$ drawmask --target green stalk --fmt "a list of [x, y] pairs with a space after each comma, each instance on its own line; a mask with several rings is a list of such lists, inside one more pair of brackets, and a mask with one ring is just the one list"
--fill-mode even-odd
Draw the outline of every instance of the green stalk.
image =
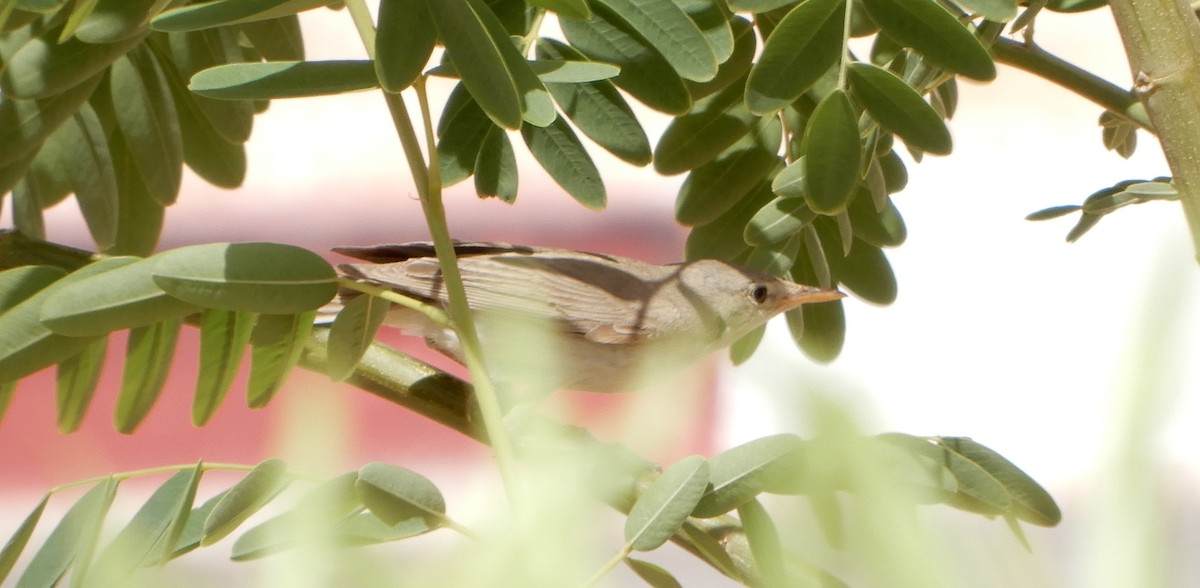
[[[489, 442], [496, 454], [497, 464], [509, 498], [516, 499], [515, 458], [511, 443], [503, 428], [501, 407], [494, 387], [488, 374], [458, 267], [441, 196], [441, 182], [427, 99], [425, 95], [423, 78], [419, 78], [413, 86], [420, 100], [430, 161], [427, 166], [421, 155], [420, 143], [403, 100], [398, 94], [383, 93], [410, 168], [441, 270], [449, 302], [448, 313], [461, 342], [464, 362], [472, 377], [476, 399]], [[369, 57], [374, 59], [375, 31], [373, 22], [363, 0], [348, 0], [346, 3]]]
[[1200, 24], [1187, 0], [1111, 0], [1109, 4], [1124, 44], [1135, 83], [1135, 89], [1153, 124], [1172, 173], [1192, 236], [1195, 253], [1200, 257]]
[[1026, 71], [1061, 86], [1094, 103], [1127, 119], [1147, 131], [1154, 132], [1154, 127], [1135, 94], [1055, 56], [1034, 44], [998, 37], [990, 47], [993, 57], [997, 61]]

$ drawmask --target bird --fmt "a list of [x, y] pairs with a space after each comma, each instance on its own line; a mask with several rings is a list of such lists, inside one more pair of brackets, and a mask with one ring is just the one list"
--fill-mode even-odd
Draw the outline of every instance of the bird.
[[[707, 354], [727, 346], [780, 313], [805, 304], [832, 301], [846, 296], [835, 290], [803, 285], [719, 260], [703, 259], [661, 265], [607, 254], [489, 242], [454, 242], [454, 251], [489, 373], [527, 374], [554, 388], [590, 392], [623, 392], [641, 388], [674, 374]], [[339, 273], [351, 279], [382, 287], [445, 310], [450, 303], [432, 242], [335, 247], [334, 252], [366, 262], [338, 264]], [[383, 323], [424, 338], [428, 346], [463, 364], [465, 360], [457, 333], [420, 312], [393, 303]], [[541, 339], [520, 338], [533, 324]], [[343, 299], [360, 294], [346, 290]]]

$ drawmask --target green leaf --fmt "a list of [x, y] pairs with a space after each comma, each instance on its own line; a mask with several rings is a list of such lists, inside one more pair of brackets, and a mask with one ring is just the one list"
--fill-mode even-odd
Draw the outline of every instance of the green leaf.
[[101, 338], [78, 354], [60, 363], [57, 368], [56, 393], [56, 411], [59, 430], [65, 434], [75, 432], [82, 422], [98, 385], [107, 350], [107, 338]]
[[688, 518], [703, 494], [709, 480], [709, 466], [703, 457], [695, 455], [682, 459], [664, 471], [641, 495], [631, 509], [624, 528], [625, 540], [632, 550], [645, 551], [656, 549], [670, 539]]
[[1000, 23], [1006, 23], [1011, 21], [1016, 17], [1018, 5], [1017, 0], [955, 0], [955, 3], [963, 7], [967, 12], [981, 16], [990, 21]]
[[[651, 153], [648, 139], [632, 110], [611, 82], [605, 81], [574, 83], [554, 83], [547, 81], [546, 86], [561, 109], [577, 128], [598, 145], [624, 161], [640, 166], [645, 165], [651, 161]], [[587, 58], [573, 47], [551, 39], [542, 38], [537, 41], [536, 48], [538, 59], [573, 60], [581, 62]]]
[[269, 459], [260, 463], [222, 496], [205, 519], [203, 525], [203, 538], [199, 541], [202, 546], [212, 545], [227, 535], [276, 496], [290, 481], [284, 462], [277, 459]]
[[73, 584], [82, 582], [90, 562], [92, 550], [116, 491], [118, 482], [110, 477], [93, 487], [70, 508], [31, 560], [16, 584], [16, 588], [31, 588], [37, 586], [54, 586], [61, 580], [69, 568], [74, 567]]
[[99, 0], [74, 32], [75, 37], [85, 42], [95, 44], [117, 42], [144, 33], [152, 8], [159, 4], [159, 0]]
[[330, 4], [333, 0], [216, 0], [171, 9], [161, 13], [150, 22], [155, 31], [178, 32], [194, 31], [228, 25], [272, 19], [297, 13]]
[[46, 299], [61, 288], [79, 280], [134, 262], [133, 258], [106, 258], [90, 264], [44, 288], [0, 315], [0, 381], [12, 381], [74, 356], [96, 341], [97, 337], [70, 337], [57, 334], [49, 330], [40, 320], [41, 308]]
[[522, 118], [527, 123], [540, 127], [546, 126], [556, 119], [557, 115], [552, 99], [541, 80], [535, 74], [521, 52], [517, 51], [516, 42], [511, 38], [502, 24], [487, 5], [480, 0], [465, 0], [480, 18], [486, 31], [500, 48], [500, 55], [504, 64], [515, 84], [520, 99]]
[[350, 377], [363, 355], [371, 344], [390, 307], [389, 301], [372, 296], [360, 295], [347, 302], [338, 314], [331, 327], [328, 342], [328, 355], [326, 371], [332, 380], [340, 382]]
[[1082, 210], [1082, 206], [1076, 205], [1064, 205], [1062, 206], [1056, 206], [1037, 211], [1026, 216], [1025, 219], [1032, 221], [1042, 221], [1057, 218]]
[[[15, 394], [17, 382], [15, 381], [0, 382], [0, 424], [2, 424], [4, 416]], [[2, 574], [0, 574], [0, 581], [2, 581]]]
[[[178, 528], [169, 529], [155, 549], [161, 549], [161, 564], [192, 551], [199, 547], [204, 534], [203, 530], [205, 521], [220, 501], [232, 490], [228, 489], [213, 496], [197, 507], [191, 509], [182, 520], [182, 525]], [[171, 533], [175, 533], [173, 542], [171, 538]]]
[[588, 20], [592, 14], [586, 0], [528, 0], [529, 5], [538, 6], [555, 12], [561, 17], [580, 20]]
[[127, 265], [82, 279], [58, 290], [47, 298], [41, 309], [41, 320], [52, 331], [59, 334], [78, 337], [103, 335], [113, 331], [144, 326], [168, 319], [180, 318], [198, 311], [196, 306], [171, 297], [155, 284], [152, 274], [158, 263], [158, 259], [133, 260]]
[[718, 516], [734, 509], [757, 496], [771, 482], [771, 477], [781, 475], [781, 470], [790, 464], [787, 460], [801, 447], [802, 442], [799, 437], [789, 434], [781, 434], [761, 438], [728, 450], [710, 458], [709, 467], [711, 484], [695, 508], [693, 515], [704, 518]]
[[425, 534], [440, 527], [427, 525], [425, 520], [420, 518], [411, 518], [403, 520], [396, 524], [389, 526], [371, 513], [365, 512], [345, 519], [335, 526], [333, 533], [339, 544], [354, 546], [373, 545], [405, 539]]
[[112, 162], [104, 130], [94, 110], [85, 103], [76, 114], [47, 140], [61, 146], [63, 159], [78, 204], [94, 241], [101, 250], [111, 246], [115, 240], [119, 197]]
[[[968, 438], [962, 437], [938, 437], [937, 441], [939, 445], [975, 464], [984, 470], [988, 476], [1002, 487], [1012, 502], [1012, 511], [1007, 511], [1020, 519], [1041, 526], [1056, 526], [1061, 520], [1061, 511], [1051, 496], [1027, 474], [995, 451]], [[973, 487], [971, 483], [959, 478], [960, 491], [967, 492]]]
[[900, 44], [918, 50], [931, 64], [959, 73], [976, 80], [989, 81], [995, 78], [996, 72], [992, 59], [978, 38], [944, 7], [932, 0], [863, 0], [863, 4], [871, 18], [882, 27], [887, 36]]
[[311, 251], [290, 245], [261, 243], [218, 243], [189, 246], [159, 254], [153, 273], [154, 282], [170, 295], [199, 306], [240, 312], [275, 313], [298, 313], [317, 308], [331, 300], [336, 293], [336, 273], [328, 263]]
[[682, 78], [699, 82], [711, 80], [717, 73], [718, 61], [711, 47], [698, 27], [678, 5], [670, 0], [592, 0], [597, 3], [605, 6], [629, 25], [629, 27], [656, 49]]
[[763, 181], [754, 187], [729, 210], [713, 221], [693, 228], [687, 238], [685, 245], [685, 256], [687, 260], [704, 259], [720, 259], [735, 262], [750, 249], [744, 238], [744, 230], [753, 215], [773, 198], [769, 183]]
[[305, 57], [305, 51], [298, 17], [294, 15], [288, 15], [280, 18], [243, 23], [239, 28], [245, 37], [264, 58], [269, 61], [303, 61]]
[[510, 141], [505, 131], [498, 127], [492, 126], [480, 147], [474, 170], [476, 194], [482, 197], [497, 197], [508, 204], [514, 202], [517, 196], [518, 170], [514, 152]]
[[771, 186], [773, 192], [781, 197], [792, 198], [801, 198], [807, 193], [805, 156], [801, 156], [782, 170], [772, 179]]
[[604, 5], [597, 3], [594, 7], [593, 18], [587, 21], [564, 20], [559, 23], [569, 43], [593, 60], [616, 64], [621, 68], [621, 72], [612, 82], [649, 107], [673, 115], [686, 113], [691, 105], [691, 97], [681, 77], [664, 57], [648, 43], [621, 18], [613, 13]]
[[164, 205], [173, 204], [180, 188], [182, 173], [183, 147], [176, 109], [164, 74], [153, 57], [143, 51], [135, 51], [113, 63], [110, 71], [109, 84], [116, 121], [136, 167], [138, 176], [144, 180], [147, 193], [155, 200]]
[[746, 11], [758, 13], [764, 13], [796, 2], [798, 0], [726, 0], [730, 9], [734, 11]]
[[443, 496], [434, 484], [426, 478], [410, 470], [381, 462], [365, 464], [359, 471], [359, 476], [355, 486], [360, 500], [375, 516], [388, 525], [394, 525], [407, 519], [420, 518], [428, 526], [435, 528], [443, 524], [446, 506]]
[[336, 525], [363, 507], [355, 491], [356, 472], [350, 472], [321, 483], [307, 492], [293, 509], [272, 518], [246, 531], [234, 542], [231, 557], [234, 561], [244, 561], [259, 558], [277, 553], [297, 545], [310, 544], [329, 545], [329, 539], [339, 539], [335, 534], [326, 532], [327, 528]]
[[712, 50], [719, 70], [719, 66], [729, 59], [733, 52], [735, 42], [730, 20], [731, 16], [722, 4], [714, 0], [678, 0], [676, 3], [695, 24], [702, 34]]
[[952, 148], [951, 138], [943, 120], [925, 100], [895, 74], [872, 65], [858, 62], [849, 66], [849, 79], [853, 92], [869, 113], [880, 125], [898, 135], [910, 145], [933, 154], [942, 155], [949, 154]]
[[45, 239], [45, 228], [42, 207], [37, 203], [38, 196], [32, 188], [32, 183], [21, 179], [12, 189], [12, 212], [14, 228], [23, 234], [38, 239]]
[[259, 316], [251, 336], [251, 365], [247, 387], [247, 400], [249, 408], [260, 408], [266, 405], [279, 389], [300, 358], [313, 327], [316, 311], [309, 311], [297, 314], [264, 314]]
[[654, 157], [654, 168], [659, 174], [672, 175], [694, 169], [712, 160], [744, 136], [753, 128], [759, 117], [750, 113], [742, 99], [744, 82], [733, 84], [716, 94], [697, 102], [692, 112], [674, 119], [664, 131], [655, 148]]
[[733, 41], [732, 54], [719, 67], [717, 75], [710, 81], [702, 83], [686, 81], [688, 91], [693, 100], [698, 100], [726, 88], [746, 75], [752, 66], [758, 48], [756, 35], [753, 26], [744, 18], [735, 16], [729, 22]]
[[759, 270], [774, 276], [786, 276], [795, 263], [800, 254], [802, 239], [793, 237], [776, 244], [754, 247], [743, 263], [747, 267]]
[[761, 342], [765, 333], [765, 325], [760, 325], [733, 343], [730, 348], [730, 355], [731, 363], [736, 366], [740, 365], [749, 359], [757, 349]]
[[23, 551], [43, 513], [50, 495], [46, 494], [32, 512], [28, 514], [14, 533], [0, 550], [0, 583], [5, 580]]
[[197, 385], [192, 410], [193, 425], [203, 427], [215, 413], [226, 395], [238, 370], [252, 331], [254, 316], [248, 313], [210, 309], [204, 312], [200, 327], [201, 331], [200, 356]]
[[738, 506], [738, 517], [742, 523], [750, 549], [762, 578], [763, 586], [792, 586], [794, 581], [789, 579], [785, 567], [785, 560], [778, 532], [768, 513], [757, 499], [752, 499]]
[[[233, 28], [220, 28], [189, 33], [171, 33], [167, 35], [165, 53], [170, 56], [160, 61], [161, 66], [172, 75], [173, 90], [176, 94], [176, 104], [186, 101], [221, 139], [234, 145], [248, 141], [253, 126], [254, 106], [250, 101], [220, 100], [197, 95], [188, 90], [187, 85], [192, 77], [201, 71], [226, 64], [247, 61]], [[184, 125], [185, 155], [188, 147], [188, 127]], [[157, 35], [152, 41], [159, 40]], [[187, 122], [181, 119], [181, 125]]]
[[845, 331], [845, 318], [841, 299], [836, 301], [802, 305], [800, 308], [786, 312], [787, 323], [793, 338], [806, 355], [818, 362], [827, 363], [836, 358], [844, 345]]
[[759, 182], [768, 177], [779, 165], [781, 160], [777, 153], [782, 131], [778, 118], [768, 118], [761, 121], [756, 132], [749, 134], [712, 161], [697, 168], [686, 179], [677, 196], [675, 215], [677, 220], [684, 225], [698, 225], [710, 222], [729, 210]]
[[905, 223], [890, 197], [886, 198], [883, 210], [876, 212], [866, 194], [860, 191], [851, 202], [848, 211], [854, 231], [856, 237], [876, 247], [895, 247], [900, 245], [905, 241], [907, 234]]
[[[0, 152], [0, 165], [6, 170], [13, 170], [12, 181], [7, 184], [10, 188], [29, 165], [42, 142], [71, 117], [89, 97], [103, 76], [98, 75], [57, 95], [39, 100], [16, 99], [11, 96], [0, 97], [0, 144], [5, 146]], [[8, 173], [0, 170], [0, 175]]]
[[780, 197], [772, 200], [755, 214], [745, 228], [745, 240], [749, 245], [764, 246], [781, 242], [798, 233], [818, 216], [808, 206], [805, 199]]
[[386, 91], [398, 92], [410, 86], [420, 75], [431, 56], [437, 40], [437, 29], [434, 25], [426, 0], [382, 0], [379, 5], [377, 35], [375, 41], [375, 67], [379, 82]]
[[47, 99], [65, 92], [102, 72], [114, 61], [138, 45], [145, 38], [143, 33], [116, 43], [104, 44], [89, 44], [74, 38], [61, 43], [56, 42], [58, 29], [49, 29], [40, 36], [30, 39], [8, 59], [0, 81], [0, 89], [8, 98], [31, 99]]
[[22, 302], [66, 275], [62, 269], [56, 267], [44, 265], [35, 266], [21, 266], [6, 270], [0, 272], [0, 314]]
[[858, 180], [863, 148], [858, 130], [858, 115], [846, 94], [838, 88], [822, 99], [814, 110], [805, 129], [802, 150], [805, 154], [806, 202], [813, 211], [826, 215], [837, 214], [846, 208]]
[[606, 193], [602, 179], [595, 165], [580, 141], [565, 121], [559, 118], [546, 127], [526, 126], [521, 129], [522, 136], [532, 155], [554, 180], [569, 194], [586, 207], [596, 210], [603, 209], [606, 204]]
[[439, 121], [437, 131], [439, 138], [437, 146], [441, 176], [444, 187], [452, 185], [469, 177], [473, 172], [480, 149], [486, 136], [495, 125], [462, 84], [457, 84], [451, 92]]
[[156, 248], [165, 217], [165, 206], [159, 199], [175, 198], [175, 193], [158, 193], [157, 198], [149, 193], [146, 183], [140, 175], [121, 135], [113, 134], [109, 140], [119, 192], [117, 232], [113, 245], [104, 252], [111, 255], [149, 256]]
[[653, 588], [682, 588], [682, 586], [669, 572], [657, 565], [644, 561], [626, 557], [623, 561], [635, 574]]
[[157, 561], [157, 554], [151, 553], [172, 526], [178, 528], [189, 512], [202, 471], [197, 467], [175, 473], [156, 489], [125, 526], [108, 545], [97, 560], [93, 576], [104, 582], [114, 582], [126, 578], [135, 571], [145, 562], [153, 563]]
[[232, 100], [254, 100], [329, 95], [375, 88], [379, 86], [374, 64], [370, 61], [358, 60], [342, 60], [338, 61], [290, 61], [226, 64], [200, 71], [191, 78], [189, 89], [199, 95], [212, 98]]
[[768, 37], [758, 60], [751, 69], [746, 88], [745, 102], [752, 112], [764, 115], [778, 111], [794, 101], [820, 78], [841, 57], [845, 9], [843, 0], [807, 0], [794, 7]]
[[113, 421], [117, 430], [125, 434], [132, 433], [140, 424], [161, 394], [170, 367], [179, 333], [182, 327], [182, 319], [176, 318], [143, 327], [134, 328], [130, 332], [127, 344], [124, 370]]
[[426, 0], [448, 54], [460, 74], [465, 88], [495, 123], [505, 128], [516, 129], [521, 127], [524, 105], [518, 82], [506, 64], [505, 52], [517, 53], [506, 34], [503, 38], [493, 38], [483, 20], [488, 17], [495, 21], [495, 15], [485, 7], [481, 13], [470, 0]]
[[848, 256], [831, 264], [835, 279], [843, 283], [845, 287], [864, 300], [883, 305], [892, 304], [897, 296], [897, 285], [894, 273], [885, 255], [881, 249], [856, 238]]

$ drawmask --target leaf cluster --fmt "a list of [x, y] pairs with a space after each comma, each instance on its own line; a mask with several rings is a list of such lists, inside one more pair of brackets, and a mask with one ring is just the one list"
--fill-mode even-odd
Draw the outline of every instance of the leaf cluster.
[[[274, 458], [254, 466], [237, 482], [198, 505], [194, 502], [204, 472], [231, 467], [201, 462], [192, 467], [164, 468], [109, 476], [92, 484], [57, 523], [18, 580], [17, 586], [55, 584], [69, 574], [73, 585], [124, 578], [140, 568], [158, 566], [198, 548], [212, 545], [245, 526], [247, 519], [278, 498], [296, 477]], [[807, 481], [817, 474], [806, 456], [820, 440], [806, 442], [792, 435], [776, 435], [741, 445], [708, 459], [696, 455], [682, 459], [653, 478], [627, 510], [623, 549], [615, 561], [624, 561], [652, 585], [679, 585], [667, 570], [628, 556], [633, 552], [653, 551], [676, 537], [703, 551], [702, 557], [737, 578], [740, 574], [719, 546], [706, 546], [699, 525], [736, 510], [756, 560], [757, 574], [776, 573], [783, 586], [796, 582], [785, 565], [786, 551], [766, 510], [757, 502], [760, 494], [812, 494], [815, 490]], [[231, 560], [242, 561], [265, 557], [306, 544], [318, 544], [327, 549], [372, 545], [415, 537], [446, 526], [472, 538], [477, 535], [448, 518], [446, 500], [433, 482], [411, 470], [385, 463], [370, 463], [359, 469], [322, 482], [303, 492], [288, 509], [241, 532], [232, 545]], [[1061, 516], [1051, 497], [1020, 470], [984, 446], [965, 438], [922, 438], [889, 433], [870, 443], [881, 452], [879, 462], [895, 472], [888, 478], [899, 487], [917, 490], [922, 499], [1007, 519], [1018, 534], [1017, 520], [1052, 527]], [[115, 536], [101, 549], [99, 538], [121, 480], [171, 470], [180, 470], [161, 484]], [[45, 496], [0, 551], [0, 581], [11, 572], [16, 559], [25, 550], [52, 494]], [[829, 574], [812, 570], [818, 578]], [[852, 485], [838, 490], [856, 491]]]
[[124, 371], [115, 413], [115, 428], [128, 434], [137, 428], [160, 395], [173, 357], [175, 344], [184, 321], [194, 322], [201, 330], [199, 373], [192, 416], [196, 426], [206, 424], [226, 396], [247, 347], [252, 351], [247, 403], [253, 408], [267, 404], [298, 360], [312, 330], [316, 309], [333, 298], [337, 290], [334, 268], [312, 252], [292, 246], [264, 243], [216, 244], [183, 247], [146, 258], [126, 256], [103, 257], [69, 274], [56, 267], [45, 265], [20, 266], [0, 273], [0, 389], [7, 390], [0, 405], [0, 417], [17, 380], [50, 365], [57, 365], [56, 404], [60, 429], [67, 433], [77, 429], [90, 405], [105, 358], [110, 332], [129, 329]]

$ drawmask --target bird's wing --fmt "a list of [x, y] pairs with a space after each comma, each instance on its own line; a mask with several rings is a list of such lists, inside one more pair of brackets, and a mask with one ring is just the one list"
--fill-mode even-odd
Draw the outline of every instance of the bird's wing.
[[[647, 301], [658, 283], [669, 278], [671, 268], [598, 255], [562, 250], [540, 249], [537, 256], [507, 248], [503, 253], [474, 253], [461, 256], [459, 264], [471, 307], [476, 310], [519, 314], [550, 321], [565, 332], [580, 335], [595, 342], [611, 344], [628, 344], [655, 337], [661, 334], [643, 316]], [[447, 300], [436, 258], [410, 256], [406, 261], [376, 264], [346, 264], [340, 267], [349, 275], [385, 284], [404, 294], [445, 305]]]

